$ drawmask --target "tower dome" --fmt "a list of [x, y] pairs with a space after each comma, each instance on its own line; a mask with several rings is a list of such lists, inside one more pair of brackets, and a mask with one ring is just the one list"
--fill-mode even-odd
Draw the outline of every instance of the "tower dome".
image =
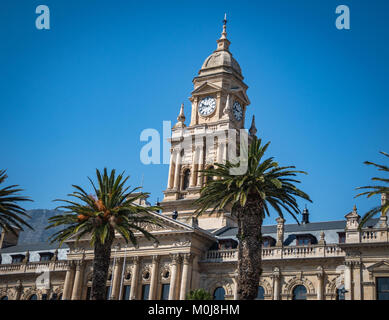
[[223, 30], [220, 39], [217, 40], [218, 47], [211, 55], [207, 57], [202, 66], [199, 72], [199, 76], [203, 76], [225, 71], [226, 72], [235, 73], [239, 78], [243, 78], [240, 66], [236, 60], [233, 57], [229, 49], [230, 41], [227, 39], [226, 26], [227, 21], [226, 18], [224, 19]]

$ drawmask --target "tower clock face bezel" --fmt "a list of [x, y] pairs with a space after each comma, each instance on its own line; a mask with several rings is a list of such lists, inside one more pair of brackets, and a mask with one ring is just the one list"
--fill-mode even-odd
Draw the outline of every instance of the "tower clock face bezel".
[[243, 118], [243, 109], [241, 105], [238, 101], [234, 101], [232, 110], [233, 112], [234, 118], [238, 121], [242, 120]]
[[216, 108], [216, 101], [215, 97], [211, 96], [207, 96], [200, 100], [198, 107], [198, 111], [199, 115], [203, 117], [207, 117], [211, 115], [215, 112]]

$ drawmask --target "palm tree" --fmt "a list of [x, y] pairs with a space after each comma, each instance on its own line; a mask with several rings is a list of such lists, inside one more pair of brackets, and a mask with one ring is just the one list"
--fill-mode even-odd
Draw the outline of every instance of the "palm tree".
[[[11, 185], [0, 189], [0, 227], [6, 232], [11, 232], [16, 235], [17, 235], [16, 229], [23, 231], [23, 226], [33, 229], [24, 219], [30, 217], [23, 208], [18, 205], [17, 202], [32, 201], [32, 200], [17, 194], [23, 190], [18, 188], [18, 185]], [[8, 177], [5, 170], [0, 170], [0, 184], [4, 183], [7, 177]]]
[[[358, 190], [364, 189], [367, 190], [355, 196], [357, 197], [365, 195], [369, 198], [375, 195], [385, 194], [389, 194], [389, 179], [385, 178], [374, 177], [370, 180], [374, 181], [378, 181], [387, 185], [373, 186], [367, 186], [355, 188]], [[359, 228], [362, 228], [367, 221], [381, 211], [383, 216], [385, 216], [389, 209], [389, 201], [385, 201], [380, 205], [373, 208], [365, 213], [359, 224]], [[367, 161], [363, 163], [367, 165], [372, 165], [378, 168], [379, 171], [389, 172], [389, 166], [382, 165]], [[379, 152], [388, 158], [389, 154], [384, 152]]]
[[201, 171], [205, 177], [210, 178], [208, 183], [202, 188], [200, 198], [194, 202], [200, 207], [196, 211], [199, 215], [207, 211], [211, 214], [225, 210], [229, 210], [237, 219], [239, 244], [238, 249], [238, 299], [245, 300], [252, 300], [256, 298], [261, 269], [261, 256], [262, 236], [261, 229], [264, 218], [270, 214], [268, 209], [272, 208], [283, 218], [283, 209], [287, 212], [299, 223], [296, 217], [300, 210], [296, 201], [296, 196], [311, 201], [308, 195], [294, 185], [301, 182], [293, 178], [299, 173], [306, 172], [294, 170], [295, 166], [280, 167], [273, 157], [263, 160], [264, 155], [270, 143], [263, 145], [261, 140], [254, 136], [248, 151], [248, 168], [246, 173], [241, 175], [232, 175], [229, 169], [240, 166], [228, 161], [224, 164], [217, 163], [216, 168]]
[[196, 290], [192, 290], [187, 294], [186, 299], [187, 300], [213, 300], [213, 298], [211, 294], [203, 289], [194, 289]]
[[88, 177], [94, 191], [94, 195], [89, 194], [79, 186], [73, 185], [75, 190], [70, 196], [76, 199], [76, 201], [55, 199], [65, 204], [57, 208], [65, 209], [65, 213], [50, 218], [48, 229], [65, 224], [65, 228], [53, 234], [50, 238], [52, 242], [58, 242], [60, 246], [69, 238], [74, 237], [77, 241], [85, 235], [90, 236], [90, 242], [94, 249], [91, 300], [106, 300], [106, 285], [110, 260], [111, 248], [117, 231], [124, 238], [127, 243], [138, 244], [134, 232], [140, 232], [148, 239], [155, 239], [153, 235], [146, 231], [144, 226], [148, 224], [158, 224], [149, 213], [160, 209], [154, 206], [145, 207], [134, 203], [139, 200], [147, 198], [148, 193], [136, 192], [140, 187], [130, 190], [125, 185], [129, 177], [124, 178], [123, 173], [116, 177], [113, 169], [109, 176], [105, 167], [102, 176], [99, 170], [96, 171], [98, 186], [96, 187], [93, 181]]

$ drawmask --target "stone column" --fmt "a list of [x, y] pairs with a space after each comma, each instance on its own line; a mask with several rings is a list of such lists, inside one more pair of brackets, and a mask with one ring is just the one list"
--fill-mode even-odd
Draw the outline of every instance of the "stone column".
[[190, 291], [190, 282], [191, 278], [192, 262], [193, 257], [189, 252], [188, 254], [184, 254], [183, 261], [183, 270], [181, 280], [180, 296], [180, 300], [185, 300], [186, 294], [189, 289]]
[[226, 162], [228, 158], [228, 143], [226, 142], [223, 146], [223, 161]]
[[74, 261], [70, 261], [69, 260], [67, 269], [64, 283], [64, 287], [63, 291], [62, 300], [70, 300], [73, 286], [75, 271], [75, 266], [73, 262]]
[[80, 300], [82, 288], [83, 272], [84, 261], [80, 260], [79, 260], [75, 262], [76, 264], [76, 269], [75, 273], [74, 284], [72, 294], [72, 300]]
[[171, 272], [171, 276], [170, 285], [169, 296], [168, 300], [174, 300], [175, 298], [176, 293], [177, 275], [177, 271], [179, 259], [179, 254], [174, 254], [172, 255]]
[[134, 257], [133, 260], [133, 265], [131, 282], [130, 299], [131, 300], [135, 300], [137, 297], [137, 289], [139, 270], [139, 264], [140, 260], [139, 257]]
[[345, 275], [344, 273], [345, 278], [344, 280], [346, 293], [345, 294], [345, 299], [348, 300], [353, 300], [353, 296], [352, 275], [352, 264], [350, 261], [346, 261], [345, 264]]
[[[199, 148], [198, 166], [199, 171], [204, 169], [203, 159], [204, 157], [204, 146], [201, 145]], [[201, 172], [198, 172], [197, 175], [197, 186], [200, 187], [201, 187], [203, 183], [203, 179], [204, 179]]]
[[174, 177], [173, 179], [174, 171], [174, 161], [176, 156], [175, 151], [173, 148], [171, 151], [170, 160], [169, 171], [168, 178], [168, 182], [167, 189], [172, 189], [173, 187], [173, 183]]
[[196, 170], [197, 172], [197, 166], [198, 162], [197, 157], [198, 156], [197, 147], [195, 147], [193, 154], [192, 165], [191, 172], [190, 183], [190, 187], [195, 187], [196, 185], [197, 175]]
[[273, 300], [280, 300], [280, 271], [278, 268], [274, 268], [272, 276], [273, 280]]
[[353, 286], [354, 284], [353, 293], [353, 299], [356, 300], [363, 300], [361, 280], [361, 262], [359, 261], [354, 261], [353, 264], [353, 272], [352, 270], [353, 276]]
[[16, 293], [15, 300], [20, 300], [21, 295], [23, 290], [23, 288], [22, 284], [20, 280], [18, 280], [16, 286]]
[[149, 300], [155, 300], [156, 298], [157, 289], [158, 283], [158, 277], [159, 271], [158, 273], [159, 267], [159, 262], [160, 256], [156, 255], [155, 254], [152, 258], [152, 262], [151, 277], [150, 283]]
[[113, 274], [112, 288], [111, 295], [111, 299], [114, 300], [119, 300], [120, 285], [121, 281], [121, 277], [123, 265], [123, 260], [120, 258], [116, 258], [116, 263], [114, 267]]
[[174, 189], [177, 190], [179, 189], [180, 170], [181, 164], [181, 150], [177, 150], [176, 153], [177, 153], [176, 158], [175, 166], [174, 179]]
[[237, 276], [234, 276], [232, 279], [232, 280], [234, 284], [234, 290], [233, 295], [234, 295], [233, 299], [236, 300], [238, 300], [238, 291]]
[[317, 300], [323, 300], [323, 289], [324, 275], [324, 271], [322, 267], [319, 267], [318, 269], [317, 276], [318, 280], [317, 278], [318, 285], [317, 290]]

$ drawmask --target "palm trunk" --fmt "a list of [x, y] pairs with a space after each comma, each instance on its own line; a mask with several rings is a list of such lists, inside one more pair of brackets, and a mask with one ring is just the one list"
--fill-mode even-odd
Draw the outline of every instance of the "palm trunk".
[[111, 247], [113, 242], [114, 236], [112, 233], [106, 240], [104, 244], [102, 244], [97, 239], [94, 248], [93, 273], [91, 296], [91, 300], [106, 300], [106, 284], [108, 276], [109, 264], [110, 266]]
[[257, 294], [260, 276], [262, 272], [261, 264], [262, 244], [262, 235], [261, 231], [262, 223], [262, 217], [261, 212], [258, 207], [258, 201], [247, 201], [245, 208], [241, 208], [238, 212], [238, 235], [239, 239], [238, 254], [238, 269], [237, 292], [239, 300], [252, 300], [256, 298]]

